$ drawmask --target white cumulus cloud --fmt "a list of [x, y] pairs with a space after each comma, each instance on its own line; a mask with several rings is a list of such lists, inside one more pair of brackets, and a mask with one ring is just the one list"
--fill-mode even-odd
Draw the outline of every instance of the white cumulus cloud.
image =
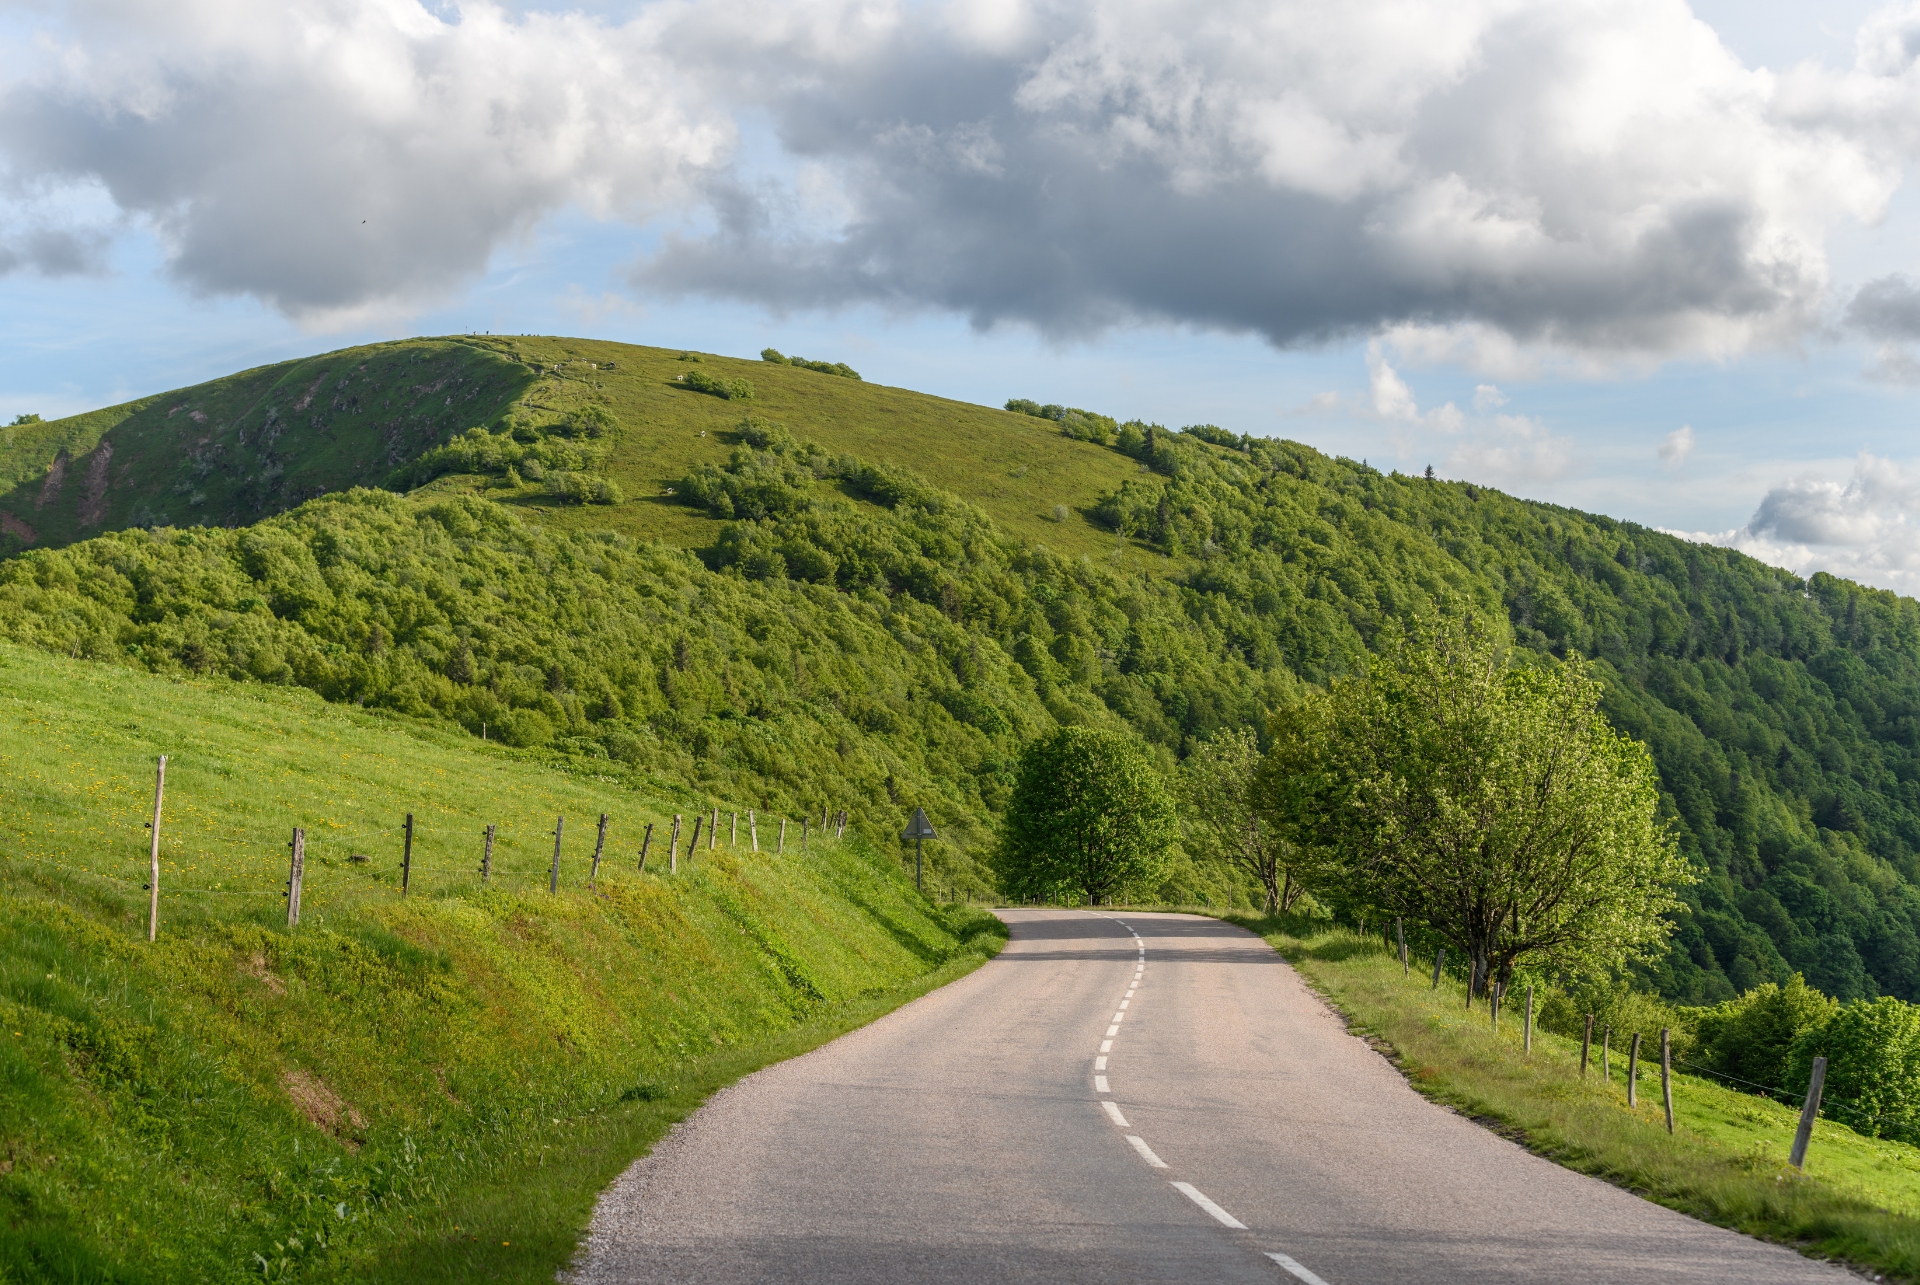
[[1677, 466], [1689, 458], [1695, 447], [1695, 435], [1690, 425], [1684, 425], [1669, 433], [1663, 438], [1658, 450], [1658, 456], [1663, 463], [1670, 466]]
[[1790, 480], [1767, 491], [1747, 526], [1723, 533], [1681, 533], [1691, 538], [1734, 547], [1761, 560], [1805, 576], [1821, 571], [1908, 594], [1920, 593], [1920, 466], [1865, 453], [1857, 458], [1847, 481], [1809, 476]]

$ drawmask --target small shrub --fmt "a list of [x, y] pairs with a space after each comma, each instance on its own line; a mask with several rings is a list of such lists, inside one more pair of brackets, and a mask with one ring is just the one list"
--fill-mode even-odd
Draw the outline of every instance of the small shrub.
[[709, 375], [701, 371], [692, 371], [681, 376], [679, 382], [685, 387], [694, 391], [710, 394], [728, 400], [751, 400], [754, 395], [751, 384], [746, 379], [731, 379]]
[[547, 477], [547, 489], [550, 495], [564, 503], [579, 504], [616, 504], [622, 502], [623, 496], [616, 483], [605, 477], [587, 473], [568, 471], [556, 471]]
[[36, 413], [24, 413], [17, 415], [12, 422], [12, 426], [20, 426], [43, 423], [42, 416]]
[[1052, 510], [1052, 519], [1057, 523], [1063, 523], [1068, 519], [1070, 512], [1068, 506], [1064, 504], [1056, 504]]
[[762, 349], [761, 356], [763, 361], [788, 365], [858, 381], [862, 379], [859, 373], [845, 363], [811, 360], [796, 356], [788, 357], [773, 348]]

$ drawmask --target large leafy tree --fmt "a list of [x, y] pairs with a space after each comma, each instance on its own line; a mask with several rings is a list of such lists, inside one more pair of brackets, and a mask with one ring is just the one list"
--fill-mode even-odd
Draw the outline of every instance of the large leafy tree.
[[1137, 739], [1123, 732], [1065, 725], [1036, 740], [1023, 752], [1001, 836], [997, 865], [1003, 890], [1020, 897], [1081, 893], [1096, 905], [1125, 886], [1155, 883], [1177, 839], [1176, 809], [1163, 781]]
[[1292, 868], [1293, 846], [1270, 824], [1264, 824], [1252, 804], [1252, 786], [1262, 758], [1257, 738], [1249, 728], [1223, 730], [1197, 746], [1182, 765], [1178, 786], [1185, 844], [1189, 854], [1212, 862], [1262, 886], [1267, 914], [1289, 909], [1301, 890]]
[[1588, 665], [1576, 659], [1552, 666], [1508, 664], [1491, 632], [1466, 622], [1435, 618], [1385, 646], [1361, 674], [1275, 717], [1271, 753], [1256, 782], [1256, 804], [1282, 834], [1315, 853], [1314, 876], [1337, 901], [1421, 921], [1472, 960], [1476, 993], [1490, 981], [1505, 983], [1522, 960], [1592, 972], [1613, 969], [1663, 942], [1678, 904], [1673, 890], [1694, 878], [1659, 816], [1657, 780], [1646, 747], [1614, 731], [1598, 708], [1602, 692]]

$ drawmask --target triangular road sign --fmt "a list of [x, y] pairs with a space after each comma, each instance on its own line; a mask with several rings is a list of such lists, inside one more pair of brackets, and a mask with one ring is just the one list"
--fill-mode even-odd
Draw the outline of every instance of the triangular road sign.
[[916, 808], [907, 828], [903, 833], [903, 839], [933, 839], [937, 836], [922, 808]]

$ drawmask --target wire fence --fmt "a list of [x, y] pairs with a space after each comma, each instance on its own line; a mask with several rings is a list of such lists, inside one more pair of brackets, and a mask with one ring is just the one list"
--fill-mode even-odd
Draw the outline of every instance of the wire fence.
[[[617, 870], [660, 874], [719, 850], [796, 855], [844, 837], [852, 811], [824, 802], [817, 812], [796, 818], [704, 802], [676, 814], [642, 806], [630, 796], [594, 798], [582, 818], [578, 800], [539, 799], [556, 810], [543, 816], [527, 806], [491, 809], [472, 803], [456, 808], [428, 802], [371, 825], [358, 799], [347, 812], [338, 799], [202, 799], [175, 780], [144, 793], [88, 771], [60, 781], [46, 767], [12, 771], [0, 785], [0, 860], [94, 880], [130, 891], [153, 893], [152, 827], [159, 822], [159, 897], [291, 901], [290, 922], [301, 909], [365, 897], [439, 893], [462, 887], [577, 888]], [[286, 822], [271, 829], [258, 814], [282, 810]], [[245, 819], [221, 815], [221, 803], [248, 811]], [[482, 825], [482, 809], [506, 814]], [[299, 803], [319, 804], [303, 819]]]

